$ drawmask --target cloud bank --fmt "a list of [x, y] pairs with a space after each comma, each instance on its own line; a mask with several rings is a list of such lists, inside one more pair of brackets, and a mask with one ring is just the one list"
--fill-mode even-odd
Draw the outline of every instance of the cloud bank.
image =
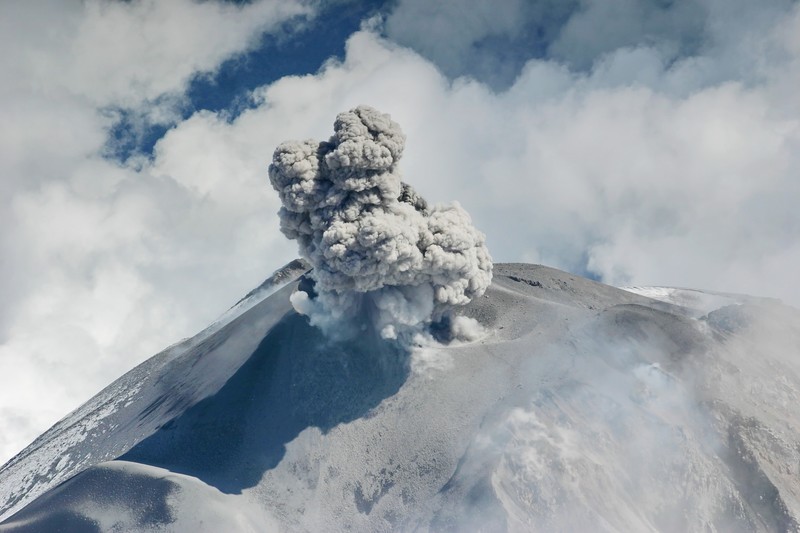
[[270, 182], [280, 196], [283, 206], [280, 211], [281, 229], [285, 236], [298, 241], [301, 254], [314, 266], [310, 274], [315, 282], [313, 299], [306, 292], [296, 293], [293, 302], [297, 310], [310, 316], [311, 321], [330, 334], [343, 332], [342, 326], [358, 326], [352, 318], [368, 315], [383, 338], [396, 338], [402, 334], [412, 334], [431, 321], [441, 319], [453, 306], [462, 305], [482, 295], [491, 282], [492, 263], [482, 234], [473, 227], [469, 215], [457, 203], [431, 206], [409, 185], [401, 181], [397, 166], [405, 145], [405, 137], [400, 128], [389, 116], [363, 105], [337, 116], [332, 137], [326, 142], [284, 142], [276, 149], [269, 170]]
[[[170, 123], [180, 117], [175, 108], [186, 105], [186, 91], [195, 76], [213, 76], [223, 62], [240, 56], [267, 35], [288, 33], [316, 13], [305, 1], [267, 0], [246, 3], [136, 0], [129, 2], [91, 0], [84, 2], [4, 2], [0, 4], [0, 42], [7, 53], [0, 56], [0, 204], [0, 330], [0, 464], [4, 462], [52, 424], [132, 366], [179, 339], [194, 334], [264, 278], [263, 248], [290, 259], [292, 250], [279, 235], [265, 235], [260, 228], [275, 221], [263, 197], [262, 156], [246, 144], [229, 145], [199, 117], [181, 122], [182, 128], [199, 123], [188, 142], [163, 143], [157, 161], [132, 160], [126, 165], [107, 157], [108, 146], [114, 144], [113, 126], [121, 109], [149, 121]], [[197, 290], [195, 275], [206, 279], [203, 290]], [[223, 125], [226, 120], [209, 116], [212, 122]], [[186, 303], [193, 311], [180, 311]]]
[[[462, 0], [431, 2], [403, 0], [391, 6], [384, 25], [375, 24], [348, 37], [346, 53], [307, 75], [287, 77], [253, 90], [242, 114], [200, 111], [181, 121], [171, 109], [187, 101], [187, 85], [194, 75], [213, 77], [221, 62], [238, 56], [265, 35], [291, 31], [293, 16], [306, 20], [317, 12], [304, 2], [111, 2], [96, 0], [80, 3], [0, 2], [0, 42], [11, 52], [0, 57], [0, 120], [0, 298], [0, 462], [121, 373], [171, 342], [199, 331], [273, 270], [294, 258], [297, 248], [277, 231], [279, 201], [263, 177], [272, 149], [287, 138], [329, 138], [332, 113], [367, 102], [392, 115], [408, 136], [401, 166], [420, 194], [433, 203], [458, 199], [483, 232], [496, 261], [539, 262], [618, 284], [683, 286], [777, 297], [800, 305], [796, 273], [800, 268], [800, 100], [800, 8], [790, 0], [673, 2], [635, 0], [554, 2], [498, 1], [496, 9], [467, 11]], [[121, 162], [108, 157], [115, 109], [128, 107], [151, 120], [176, 121], [146, 157]]]

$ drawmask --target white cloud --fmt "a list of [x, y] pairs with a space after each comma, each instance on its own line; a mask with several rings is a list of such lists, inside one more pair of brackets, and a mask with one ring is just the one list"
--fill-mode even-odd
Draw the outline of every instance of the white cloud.
[[[449, 0], [432, 3], [422, 0], [402, 0], [386, 20], [386, 31], [390, 38], [399, 43], [410, 46], [435, 63], [448, 75], [459, 75], [487, 70], [478, 64], [485, 61], [479, 50], [479, 44], [487, 39], [501, 36], [515, 38], [524, 30], [530, 10], [534, 9], [538, 13], [544, 11], [558, 9], [557, 3], [546, 1], [538, 9], [527, 6], [524, 0], [504, 0], [492, 2], [473, 2], [469, 0]], [[501, 64], [496, 62], [491, 68], [496, 73]]]
[[19, 3], [7, 3], [3, 6], [4, 40], [21, 53], [3, 55], [2, 70], [16, 74], [8, 85], [50, 94], [60, 90], [95, 105], [133, 106], [182, 90], [192, 76], [213, 73], [224, 60], [257, 44], [264, 32], [278, 32], [281, 24], [292, 17], [312, 15], [311, 10], [301, 1], [262, 1], [240, 5], [218, 2], [137, 0], [130, 2], [92, 0], [83, 3], [53, 2], [29, 6]]
[[[351, 38], [345, 63], [332, 65], [318, 76], [284, 79], [260, 93], [267, 105], [251, 114], [267, 125], [290, 115], [294, 127], [316, 133], [323, 112], [367, 102], [390, 112], [404, 127], [409, 139], [402, 170], [406, 179], [427, 197], [442, 201], [457, 195], [481, 228], [486, 228], [492, 253], [502, 261], [532, 256], [561, 267], [579, 268], [587, 264], [609, 282], [661, 283], [770, 294], [800, 303], [800, 292], [792, 288], [793, 265], [766, 269], [799, 248], [796, 213], [799, 115], [787, 112], [793, 102], [773, 98], [788, 76], [796, 76], [796, 53], [786, 41], [781, 61], [767, 78], [708, 84], [686, 74], [690, 70], [710, 80], [714, 65], [700, 57], [667, 66], [657, 54], [640, 54], [634, 65], [645, 65], [653, 74], [644, 80], [635, 79], [637, 68], [611, 68], [614, 57], [608, 56], [589, 74], [574, 74], [552, 62], [531, 61], [508, 92], [496, 93], [468, 79], [450, 83], [420, 58], [364, 32]], [[775, 45], [779, 31], [760, 36]], [[616, 60], [637, 51], [620, 50]], [[785, 21], [777, 28], [787, 36]]]
[[[503, 261], [530, 256], [563, 267], [580, 268], [587, 259], [598, 274], [613, 282], [653, 282], [768, 293], [799, 302], [800, 294], [790, 289], [791, 266], [778, 278], [764, 278], [765, 266], [797, 249], [795, 203], [799, 118], [791, 103], [773, 98], [787, 76], [796, 76], [796, 52], [786, 47], [784, 66], [760, 84], [748, 79], [679, 91], [686, 69], [701, 68], [695, 58], [666, 68], [657, 55], [640, 55], [638, 60], [654, 73], [647, 81], [624, 83], [631, 73], [607, 67], [610, 57], [590, 74], [573, 74], [553, 62], [531, 61], [508, 92], [496, 93], [469, 79], [450, 83], [420, 57], [364, 31], [350, 38], [344, 63], [332, 63], [318, 75], [286, 78], [257, 92], [262, 106], [248, 112], [230, 126], [231, 131], [246, 131], [272, 147], [285, 138], [323, 137], [336, 111], [365, 102], [390, 112], [407, 133], [408, 143], [401, 170], [406, 180], [436, 202], [458, 198], [473, 215], [477, 227], [488, 229], [491, 251]], [[780, 32], [762, 36], [774, 42]], [[188, 123], [172, 132], [182, 136]]]
[[[306, 1], [260, 1], [238, 6], [231, 3], [145, 0], [119, 2], [99, 1], [81, 2], [7, 2], [0, 4], [0, 41], [7, 52], [0, 57], [0, 120], [5, 125], [0, 136], [0, 256], [2, 309], [0, 313], [0, 463], [119, 374], [165, 346], [197, 331], [268, 274], [268, 269], [291, 257], [291, 249], [262, 229], [273, 222], [266, 178], [259, 182], [242, 170], [242, 154], [229, 155], [223, 140], [203, 149], [165, 144], [167, 154], [157, 167], [122, 167], [101, 157], [113, 119], [102, 108], [126, 108], [153, 118], [175, 118], [169, 107], [177, 105], [193, 76], [212, 73], [226, 60], [256, 44], [265, 32], [287, 31], [283, 26], [290, 18], [314, 16]], [[196, 182], [224, 176], [233, 192], [226, 195], [224, 182], [213, 191], [190, 185], [184, 173], [191, 168]], [[265, 148], [243, 166], [266, 171], [269, 148]]]
[[552, 57], [567, 61], [571, 64], [584, 69], [591, 68], [594, 63], [605, 54], [628, 47], [647, 46], [656, 48], [667, 57], [678, 57], [693, 53], [706, 44], [704, 33], [708, 9], [704, 2], [697, 0], [670, 3], [633, 0], [582, 0], [580, 7], [567, 22], [551, 46], [549, 52]]
[[[16, 46], [29, 59], [2, 66], [16, 75], [3, 78], [0, 113], [6, 125], [0, 147], [3, 176], [0, 209], [4, 309], [0, 310], [0, 406], [5, 441], [0, 456], [5, 457], [126, 368], [182, 336], [195, 332], [294, 253], [294, 247], [278, 233], [278, 198], [269, 188], [266, 169], [274, 147], [285, 139], [326, 138], [336, 113], [366, 103], [391, 114], [408, 136], [401, 168], [404, 178], [430, 201], [459, 200], [486, 236], [490, 252], [497, 261], [536, 260], [561, 268], [591, 268], [609, 282], [689, 286], [775, 296], [800, 304], [794, 273], [800, 269], [800, 181], [800, 107], [795, 88], [800, 80], [800, 13], [797, 4], [769, 3], [748, 17], [709, 1], [701, 48], [675, 59], [664, 46], [635, 37], [612, 42], [582, 72], [557, 59], [530, 60], [504, 92], [465, 77], [454, 81], [418, 54], [366, 31], [351, 36], [343, 62], [330, 62], [319, 74], [285, 78], [254, 93], [255, 106], [232, 121], [202, 112], [176, 125], [157, 145], [153, 161], [135, 161], [125, 168], [99, 158], [108, 122], [96, 109], [112, 101], [143, 102], [164, 90], [179, 95], [192, 71], [213, 70], [222, 57], [199, 46], [188, 71], [174, 62], [186, 53], [180, 42], [162, 61], [143, 43], [136, 59], [157, 77], [174, 67], [164, 79], [150, 79], [132, 64], [117, 74], [130, 82], [144, 75], [142, 83], [113, 83], [95, 89], [109, 55], [85, 58], [86, 86], [73, 73], [61, 80], [24, 69], [51, 64], [86, 18], [56, 12], [67, 4], [54, 3], [52, 15], [64, 21], [39, 40], [24, 35], [38, 19], [17, 14], [7, 49]], [[228, 55], [248, 45], [264, 27], [214, 3], [186, 7], [201, 21], [219, 12], [225, 33], [250, 32], [250, 37], [219, 37]], [[161, 16], [156, 2], [117, 7], [149, 29], [148, 16]], [[687, 31], [678, 15], [663, 14], [662, 40]], [[494, 31], [516, 31], [502, 23]], [[158, 46], [174, 46], [155, 37]]]

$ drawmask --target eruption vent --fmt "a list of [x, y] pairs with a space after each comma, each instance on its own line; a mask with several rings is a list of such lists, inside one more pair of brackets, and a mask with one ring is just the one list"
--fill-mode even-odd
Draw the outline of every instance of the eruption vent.
[[283, 142], [275, 151], [269, 173], [271, 184], [279, 194], [283, 205], [279, 212], [282, 233], [299, 243], [300, 253], [313, 265], [314, 290], [299, 291], [291, 298], [294, 307], [327, 333], [353, 334], [366, 315], [384, 338], [391, 338], [415, 332], [448, 315], [453, 306], [462, 305], [483, 294], [491, 280], [492, 265], [483, 234], [473, 227], [469, 216], [458, 203], [431, 206], [410, 186], [401, 181], [397, 166], [404, 147], [405, 137], [400, 128], [389, 116], [366, 106], [360, 107], [338, 115], [334, 125], [334, 134], [327, 143], [312, 140]]

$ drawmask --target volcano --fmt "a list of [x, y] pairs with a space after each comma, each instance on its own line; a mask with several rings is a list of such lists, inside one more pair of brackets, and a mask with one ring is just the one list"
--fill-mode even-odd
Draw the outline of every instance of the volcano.
[[800, 312], [773, 299], [672, 288], [616, 288], [542, 265], [494, 264], [494, 279], [485, 294], [457, 311], [481, 325], [468, 340], [441, 339], [409, 346], [367, 330], [355, 338], [331, 341], [292, 308], [290, 297], [305, 280], [308, 264], [298, 260], [284, 267], [203, 332], [161, 352], [124, 375], [45, 433], [0, 469], [0, 532], [213, 531], [797, 531], [800, 527]]

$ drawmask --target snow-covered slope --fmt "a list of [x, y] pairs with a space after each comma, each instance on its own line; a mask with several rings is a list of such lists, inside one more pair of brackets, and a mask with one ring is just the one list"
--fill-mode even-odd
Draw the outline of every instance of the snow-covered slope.
[[664, 302], [538, 265], [495, 265], [495, 278], [487, 293], [462, 311], [486, 327], [478, 340], [408, 350], [366, 334], [356, 342], [328, 342], [291, 308], [288, 299], [295, 282], [241, 309], [197, 337], [170, 348], [129, 373], [49, 431], [0, 470], [0, 532], [48, 531], [53, 523], [69, 531], [499, 531], [797, 531], [800, 521], [800, 312], [774, 301], [747, 298], [684, 306], [676, 297]]
[[[0, 469], [0, 521], [42, 493], [92, 465], [118, 457], [177, 413], [219, 389], [236, 369], [240, 367], [262, 339], [264, 331], [272, 326], [286, 311], [286, 306], [275, 301], [263, 302], [274, 292], [306, 271], [309, 265], [298, 259], [278, 270], [261, 285], [236, 304], [217, 321], [194, 337], [173, 345], [135, 368], [114, 382], [85, 404], [56, 424]], [[260, 304], [258, 312], [246, 312]]]

